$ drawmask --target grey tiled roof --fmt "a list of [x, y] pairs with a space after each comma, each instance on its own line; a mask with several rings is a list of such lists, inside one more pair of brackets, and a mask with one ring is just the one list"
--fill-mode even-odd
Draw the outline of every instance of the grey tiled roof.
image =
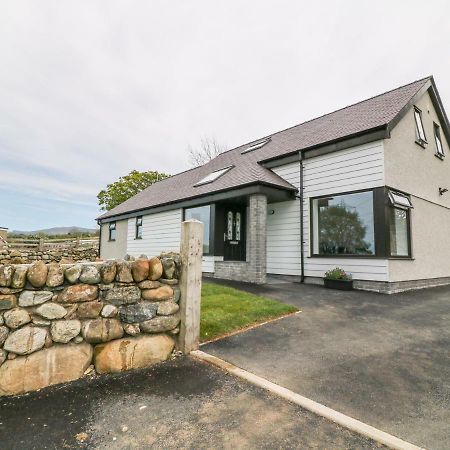
[[[432, 77], [428, 77], [396, 89], [295, 126], [270, 135], [271, 141], [259, 149], [244, 154], [240, 153], [253, 143], [249, 143], [223, 153], [204, 165], [178, 174], [158, 182], [99, 217], [101, 219], [139, 210], [155, 207], [221, 191], [258, 183], [268, 185], [287, 190], [295, 190], [294, 186], [260, 164], [261, 161], [284, 156], [295, 151], [307, 149], [386, 126], [397, 116], [402, 109]], [[213, 182], [199, 186], [194, 185], [211, 172], [224, 168], [231, 165], [235, 167]]]

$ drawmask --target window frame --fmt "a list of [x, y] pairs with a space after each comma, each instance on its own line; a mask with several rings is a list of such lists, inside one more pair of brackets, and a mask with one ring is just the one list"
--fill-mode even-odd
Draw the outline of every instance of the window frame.
[[[140, 240], [142, 239], [143, 221], [143, 216], [136, 216], [135, 223], [135, 240]], [[139, 232], [140, 230], [140, 234]]]
[[[202, 177], [199, 181], [194, 184], [194, 187], [197, 187], [212, 183], [216, 181], [227, 173], [232, 169], [234, 168], [234, 165], [229, 165], [231, 166], [223, 167], [220, 169], [214, 170], [208, 174]], [[216, 173], [218, 174], [213, 178], [209, 179], [208, 178]]]
[[[114, 242], [116, 241], [117, 233], [117, 222], [115, 221], [111, 221], [113, 222], [109, 222], [108, 229], [108, 241], [110, 242]], [[114, 238], [110, 237], [112, 236], [112, 231], [114, 231]]]
[[[415, 142], [423, 148], [426, 148], [427, 143], [426, 133], [423, 120], [422, 110], [416, 106], [414, 104], [414, 119], [416, 131], [416, 138]], [[421, 137], [421, 133], [419, 129], [418, 120], [417, 122], [417, 117], [419, 117], [420, 122], [423, 133], [423, 138]]]
[[[371, 188], [369, 189], [365, 189], [341, 192], [335, 192], [324, 195], [317, 196], [309, 198], [310, 242], [309, 246], [310, 248], [310, 258], [337, 258], [352, 259], [356, 258], [369, 259], [386, 258], [385, 253], [385, 244], [386, 238], [383, 232], [384, 226], [384, 214], [379, 214], [381, 205], [384, 210], [384, 203], [383, 188]], [[318, 199], [325, 198], [332, 196], [339, 196], [362, 193], [371, 191], [373, 195], [374, 238], [374, 254], [370, 255], [366, 254], [344, 254], [340, 255], [326, 254], [314, 254], [314, 220], [313, 201]]]
[[182, 221], [186, 221], [186, 210], [199, 208], [201, 207], [208, 206], [210, 207], [209, 228], [209, 251], [203, 253], [203, 256], [214, 256], [214, 245], [215, 223], [215, 211], [216, 211], [214, 203], [208, 203], [195, 206], [183, 208], [182, 215]]
[[[445, 158], [445, 154], [440, 130], [441, 127], [435, 122], [433, 122], [433, 126], [434, 134], [436, 149], [435, 156], [442, 160]], [[439, 146], [440, 144], [441, 152], [439, 150]], [[439, 143], [439, 145], [438, 146], [438, 141]]]
[[[373, 188], [340, 192], [334, 192], [309, 198], [309, 234], [310, 238], [309, 247], [309, 256], [306, 258], [353, 259], [413, 259], [412, 244], [411, 210], [414, 207], [402, 209], [407, 209], [408, 237], [408, 256], [391, 256], [390, 238], [389, 208], [393, 207], [390, 202], [389, 193], [391, 190], [407, 197], [410, 199], [410, 195], [397, 189], [394, 189], [387, 186]], [[328, 255], [314, 254], [314, 224], [313, 201], [317, 199], [333, 196], [353, 194], [365, 192], [369, 192], [373, 192], [374, 235], [374, 243], [375, 251], [373, 255]]]

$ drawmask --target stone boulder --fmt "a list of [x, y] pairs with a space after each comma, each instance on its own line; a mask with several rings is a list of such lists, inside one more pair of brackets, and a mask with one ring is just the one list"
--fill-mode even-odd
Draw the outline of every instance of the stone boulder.
[[116, 276], [116, 262], [114, 261], [106, 261], [101, 265], [99, 269], [101, 277], [103, 283], [108, 284], [113, 282]]
[[155, 257], [153, 257], [148, 261], [149, 265], [149, 277], [148, 275], [149, 280], [155, 281], [161, 278], [163, 271], [163, 267], [161, 262], [159, 258]]
[[27, 274], [28, 268], [23, 266], [17, 266], [15, 270], [12, 278], [11, 287], [17, 289], [22, 289], [25, 287], [27, 278]]
[[174, 314], [178, 312], [179, 310], [179, 305], [170, 299], [169, 301], [167, 301], [159, 302], [158, 307], [157, 314], [165, 316]]
[[146, 290], [142, 290], [142, 297], [144, 300], [155, 301], [167, 300], [173, 298], [173, 288], [167, 285], [164, 285], [160, 287], [155, 289]]
[[77, 316], [82, 319], [93, 319], [98, 317], [103, 307], [103, 303], [99, 301], [94, 301], [92, 302], [88, 302], [80, 304], [77, 310]]
[[13, 275], [14, 271], [14, 266], [10, 265], [0, 265], [0, 286], [5, 287], [10, 287], [11, 285]]
[[140, 323], [140, 328], [142, 332], [151, 333], [159, 333], [172, 330], [177, 327], [180, 322], [180, 317], [177, 313], [176, 315], [166, 316], [158, 316], [149, 320]]
[[47, 329], [30, 326], [26, 326], [9, 334], [3, 346], [4, 350], [20, 355], [24, 355], [32, 353], [44, 347], [47, 335]]
[[39, 306], [35, 311], [39, 315], [44, 318], [49, 320], [60, 319], [66, 315], [67, 311], [64, 307], [56, 303], [49, 302]]
[[132, 305], [122, 306], [119, 308], [119, 312], [120, 320], [123, 322], [132, 324], [148, 320], [156, 316], [158, 308], [158, 303], [138, 303]]
[[135, 303], [139, 301], [141, 297], [141, 293], [140, 289], [136, 286], [115, 286], [110, 289], [104, 291], [104, 300], [107, 302], [117, 306], [125, 304], [130, 304]]
[[52, 299], [54, 293], [50, 291], [23, 291], [19, 297], [19, 305], [23, 307], [35, 306], [46, 302]]
[[105, 318], [112, 318], [117, 316], [118, 312], [118, 308], [112, 305], [108, 304], [103, 307], [101, 312], [101, 316]]
[[148, 260], [139, 259], [131, 263], [131, 265], [132, 275], [135, 282], [139, 282], [143, 281], [147, 279], [149, 274], [149, 264]]
[[7, 352], [2, 349], [0, 349], [0, 366], [6, 361], [7, 357]]
[[16, 295], [12, 294], [3, 294], [5, 295], [0, 294], [0, 310], [7, 310], [15, 307], [17, 303]]
[[78, 281], [82, 271], [82, 265], [80, 264], [76, 264], [64, 270], [65, 277], [68, 282], [73, 284], [77, 282]]
[[25, 309], [19, 308], [14, 308], [4, 313], [4, 321], [7, 326], [12, 329], [16, 329], [30, 322], [31, 322], [31, 317], [29, 313]]
[[97, 345], [94, 350], [94, 362], [95, 368], [98, 373], [116, 373], [132, 369], [144, 368], [168, 359], [171, 354], [175, 344], [173, 338], [166, 335], [155, 335], [153, 336], [141, 336], [133, 338], [125, 338], [117, 340], [104, 344]]
[[116, 265], [116, 280], [119, 282], [127, 283], [131, 283], [134, 281], [132, 275], [131, 268], [131, 264], [125, 261], [118, 261]]
[[142, 289], [153, 289], [157, 288], [161, 286], [161, 283], [158, 281], [145, 280], [139, 283], [138, 284], [139, 288]]
[[79, 279], [81, 283], [92, 284], [97, 284], [101, 282], [101, 278], [100, 273], [96, 265], [84, 265], [82, 268], [81, 274]]
[[51, 336], [54, 342], [67, 343], [79, 334], [81, 330], [81, 322], [78, 320], [58, 320], [51, 323], [50, 330]]
[[0, 346], [2, 346], [6, 339], [9, 333], [9, 331], [7, 327], [5, 326], [0, 326]]
[[54, 287], [61, 286], [64, 282], [64, 270], [59, 263], [50, 263], [48, 267], [48, 272], [46, 284], [49, 287]]
[[39, 389], [51, 385], [72, 381], [82, 377], [84, 373], [91, 363], [93, 354], [92, 346], [86, 343], [77, 344], [56, 345], [25, 357], [19, 357], [13, 360], [9, 360], [0, 366], [0, 395], [14, 395]]
[[140, 334], [140, 329], [139, 324], [132, 324], [124, 323], [123, 326], [125, 333], [131, 336], [136, 336]]
[[89, 320], [84, 322], [82, 326], [82, 335], [85, 340], [90, 343], [96, 343], [107, 342], [114, 339], [120, 339], [123, 335], [123, 329], [121, 324], [119, 320], [115, 319], [104, 319], [100, 318], [100, 319]]
[[27, 278], [33, 287], [38, 288], [43, 287], [46, 283], [48, 271], [47, 267], [43, 261], [38, 261], [34, 263], [28, 270], [27, 274]]
[[161, 261], [163, 268], [163, 272], [164, 278], [169, 280], [173, 278], [176, 271], [176, 266], [175, 261], [171, 258], [162, 258]]
[[92, 301], [98, 299], [98, 286], [94, 285], [82, 284], [77, 284], [79, 285], [70, 286], [64, 289], [62, 293], [58, 295], [58, 302], [63, 303], [76, 303]]

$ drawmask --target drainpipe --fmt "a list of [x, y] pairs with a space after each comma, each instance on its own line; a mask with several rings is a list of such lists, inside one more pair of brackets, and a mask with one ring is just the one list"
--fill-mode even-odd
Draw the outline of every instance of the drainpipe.
[[300, 166], [299, 177], [300, 175], [299, 186], [300, 220], [300, 247], [301, 253], [300, 257], [301, 257], [300, 261], [301, 265], [301, 275], [300, 282], [304, 283], [305, 279], [304, 268], [304, 203], [303, 198], [304, 194], [303, 171], [304, 167], [303, 162], [303, 154], [300, 150], [299, 155], [299, 162]]
[[98, 224], [100, 228], [99, 229], [99, 237], [98, 252], [98, 256], [100, 259], [101, 245], [101, 239], [102, 225], [101, 221], [97, 221], [97, 225]]

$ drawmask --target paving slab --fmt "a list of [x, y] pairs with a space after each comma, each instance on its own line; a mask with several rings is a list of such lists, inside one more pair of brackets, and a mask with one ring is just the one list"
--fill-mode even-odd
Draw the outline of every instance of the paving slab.
[[297, 406], [207, 364], [189, 357], [184, 357], [143, 370], [83, 379], [69, 384], [47, 388], [27, 395], [0, 399], [0, 448], [9, 450], [94, 448], [99, 449], [289, 449], [295, 448], [312, 449], [368, 449], [383, 448], [376, 443], [340, 427]]
[[290, 303], [300, 308], [300, 313], [203, 346], [202, 350], [345, 414], [427, 449], [450, 449], [450, 299], [450, 287], [442, 287], [392, 295], [386, 295], [357, 291], [348, 292], [328, 290], [323, 287], [272, 281], [265, 287], [235, 282], [215, 281], [260, 295]]

